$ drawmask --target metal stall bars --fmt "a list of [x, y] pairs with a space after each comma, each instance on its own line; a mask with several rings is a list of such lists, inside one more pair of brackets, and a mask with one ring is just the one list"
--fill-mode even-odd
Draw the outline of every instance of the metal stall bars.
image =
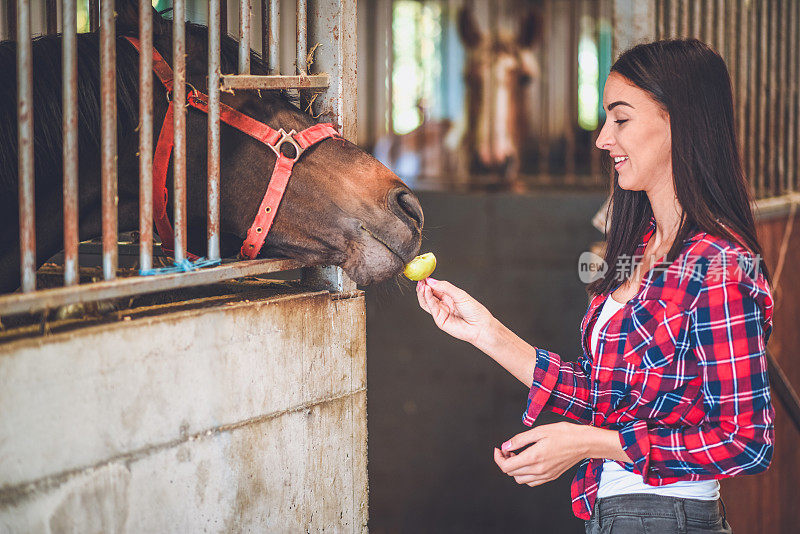
[[[0, 296], [0, 316], [38, 311], [74, 303], [106, 299], [212, 283], [228, 279], [294, 269], [302, 266], [292, 260], [252, 260], [226, 263], [218, 266], [189, 272], [117, 279], [117, 211], [115, 37], [113, 31], [114, 1], [106, 0], [100, 4], [101, 77], [103, 266], [104, 281], [91, 284], [77, 285], [77, 207], [76, 168], [65, 164], [65, 248], [68, 260], [65, 272], [65, 287], [35, 291], [35, 243], [32, 96], [32, 61], [29, 1], [17, 0], [16, 31], [18, 38], [20, 218], [22, 293]], [[240, 74], [221, 76], [219, 66], [221, 13], [219, 0], [209, 1], [209, 138], [208, 227], [209, 256], [219, 258], [219, 91], [238, 89], [327, 89], [315, 102], [319, 117], [337, 126], [345, 138], [355, 139], [356, 53], [356, 0], [323, 0], [316, 2], [304, 37], [301, 26], [297, 39], [326, 43], [319, 50], [314, 64], [326, 74], [279, 75], [278, 71], [277, 0], [270, 0], [262, 42], [268, 43], [271, 75], [254, 75], [249, 72], [249, 23], [242, 21], [240, 37], [248, 46], [240, 46]], [[152, 266], [152, 137], [153, 127], [151, 59], [141, 53], [140, 62], [140, 91], [141, 116], [140, 133], [140, 264], [143, 270]], [[174, 114], [175, 258], [178, 262], [186, 257], [185, 182], [185, 115], [181, 105]], [[64, 46], [64, 148], [72, 147], [76, 139], [77, 123], [74, 119], [77, 85], [74, 73], [75, 37], [69, 29]], [[182, 102], [185, 76], [184, 0], [174, 2], [173, 68], [175, 73], [175, 99]], [[304, 281], [336, 291], [350, 291], [356, 287], [336, 266], [304, 269]], [[149, 0], [140, 0], [140, 27], [141, 43], [152, 46], [151, 4]], [[64, 13], [74, 10], [74, 0], [63, 0]], [[242, 10], [249, 18], [251, 10], [250, 0], [242, 0]], [[96, 1], [90, 1], [90, 22], [95, 16]], [[68, 16], [61, 24], [74, 28], [74, 22]], [[306, 1], [298, 0], [298, 9], [307, 10]], [[297, 57], [297, 65], [305, 65], [306, 57]], [[304, 43], [296, 48], [305, 55]]]
[[781, 0], [750, 2], [744, 0], [693, 2], [682, 0], [653, 0], [655, 7], [655, 38], [696, 37], [714, 47], [725, 60], [730, 72], [736, 103], [737, 135], [742, 146], [743, 164], [746, 174], [753, 185], [757, 199], [763, 200], [793, 197], [800, 189], [800, 144], [796, 143], [800, 130], [798, 78], [800, 55], [798, 51], [798, 35], [800, 31], [800, 2]]

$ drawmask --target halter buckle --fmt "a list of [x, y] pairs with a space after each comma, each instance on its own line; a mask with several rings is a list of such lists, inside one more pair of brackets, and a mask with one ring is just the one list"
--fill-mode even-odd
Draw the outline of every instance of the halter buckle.
[[[266, 143], [275, 152], [278, 157], [282, 155], [291, 160], [296, 163], [304, 151], [304, 150], [294, 138], [297, 132], [293, 129], [287, 132], [282, 127], [277, 132], [282, 136], [274, 145]], [[295, 157], [290, 158], [281, 152], [281, 146], [285, 143], [289, 143], [295, 148]]]

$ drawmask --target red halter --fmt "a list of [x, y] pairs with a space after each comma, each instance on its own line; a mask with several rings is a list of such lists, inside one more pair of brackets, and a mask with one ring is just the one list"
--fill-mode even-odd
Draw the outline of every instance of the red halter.
[[[262, 248], [275, 217], [288, 183], [294, 165], [307, 148], [325, 139], [340, 135], [330, 123], [317, 124], [299, 132], [292, 130], [288, 133], [282, 129], [276, 130], [220, 102], [220, 120], [265, 144], [278, 156], [266, 191], [254, 220], [248, 231], [240, 252], [241, 256], [250, 259], [255, 258]], [[167, 195], [166, 180], [169, 161], [173, 147], [173, 102], [170, 98], [154, 154], [153, 174], [154, 223], [162, 243], [162, 249], [171, 254], [174, 250], [174, 232], [167, 214]], [[169, 94], [173, 88], [172, 68], [153, 47], [153, 69]], [[187, 105], [208, 114], [208, 96], [192, 88], [187, 94]], [[281, 152], [281, 146], [285, 143], [291, 144], [295, 151], [294, 157], [288, 157]], [[141, 53], [139, 40], [132, 37], [125, 38]], [[187, 257], [195, 261], [197, 256], [187, 252]]]

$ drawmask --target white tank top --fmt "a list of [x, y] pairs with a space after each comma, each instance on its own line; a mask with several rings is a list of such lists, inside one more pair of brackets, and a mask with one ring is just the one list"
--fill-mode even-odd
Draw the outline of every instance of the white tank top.
[[[681, 481], [661, 486], [652, 486], [644, 483], [641, 476], [626, 470], [613, 460], [605, 460], [602, 471], [598, 491], [598, 498], [604, 498], [622, 494], [645, 493], [674, 497], [707, 500], [718, 500], [720, 486], [718, 480], [690, 481]], [[599, 334], [603, 327], [614, 314], [624, 307], [624, 303], [619, 303], [609, 294], [603, 305], [590, 337], [590, 346], [593, 355], [597, 355], [597, 347]]]

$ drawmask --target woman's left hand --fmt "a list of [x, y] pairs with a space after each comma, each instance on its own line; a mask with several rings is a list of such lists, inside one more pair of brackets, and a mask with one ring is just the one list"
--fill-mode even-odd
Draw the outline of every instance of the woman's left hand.
[[[540, 426], [516, 435], [502, 445], [502, 449], [494, 448], [494, 460], [503, 472], [513, 477], [518, 484], [526, 484], [533, 487], [556, 479], [568, 469], [588, 456], [586, 433], [593, 429], [584, 425], [562, 422]], [[517, 454], [514, 452], [530, 444], [534, 444]]]

